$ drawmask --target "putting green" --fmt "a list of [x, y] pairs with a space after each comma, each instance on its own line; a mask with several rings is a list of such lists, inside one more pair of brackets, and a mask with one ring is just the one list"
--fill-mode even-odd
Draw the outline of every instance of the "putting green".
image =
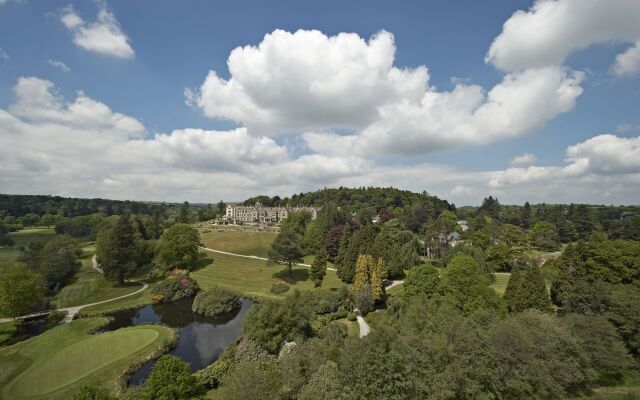
[[[159, 336], [159, 332], [153, 329], [138, 329], [121, 332], [117, 331], [98, 335], [70, 346], [41, 363], [27, 370], [15, 383], [15, 390], [27, 396], [38, 395], [55, 391], [71, 384], [145, 347], [155, 341]], [[34, 382], [39, 382], [35, 386]]]

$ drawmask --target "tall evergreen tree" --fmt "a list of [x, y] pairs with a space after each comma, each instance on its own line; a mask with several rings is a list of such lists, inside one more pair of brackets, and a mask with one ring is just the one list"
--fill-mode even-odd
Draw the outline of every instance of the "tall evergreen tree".
[[550, 311], [551, 303], [544, 279], [538, 266], [529, 266], [523, 271], [519, 271], [514, 278], [512, 274], [513, 285], [510, 278], [509, 285], [504, 297], [508, 308], [511, 312], [520, 312], [529, 309], [536, 309], [540, 311], [546, 312]]
[[528, 201], [525, 203], [523, 208], [521, 208], [520, 213], [520, 221], [522, 225], [521, 225], [524, 229], [528, 229], [531, 225], [531, 221], [532, 215], [531, 207]]
[[362, 254], [364, 255], [359, 255], [356, 263], [355, 276], [353, 282], [353, 290], [358, 291], [370, 283], [370, 274], [374, 264], [373, 256]]
[[179, 212], [179, 214], [177, 220], [178, 223], [183, 223], [187, 224], [190, 223], [190, 215], [189, 202], [185, 201], [181, 206]]
[[370, 273], [370, 282], [372, 290], [372, 297], [375, 302], [379, 302], [383, 300], [385, 296], [384, 279], [385, 270], [383, 258], [379, 258], [373, 267]]
[[310, 275], [315, 287], [320, 287], [324, 278], [326, 274], [327, 260], [327, 254], [323, 247], [321, 247], [319, 252], [317, 253], [313, 262], [310, 269]]
[[98, 260], [103, 270], [105, 275], [108, 279], [117, 280], [120, 285], [124, 284], [126, 278], [130, 277], [135, 273], [140, 257], [140, 252], [143, 244], [138, 232], [136, 232], [133, 225], [129, 214], [125, 214], [117, 218], [116, 223], [102, 229], [98, 235], [96, 243], [96, 251]]

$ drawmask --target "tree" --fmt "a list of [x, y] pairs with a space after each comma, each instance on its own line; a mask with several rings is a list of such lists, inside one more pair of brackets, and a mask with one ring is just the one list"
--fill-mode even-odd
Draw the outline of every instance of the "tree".
[[443, 273], [442, 280], [442, 285], [443, 293], [448, 296], [459, 309], [467, 315], [477, 310], [484, 309], [501, 312], [503, 308], [501, 300], [493, 289], [488, 286], [489, 282], [480, 270], [478, 263], [471, 256], [455, 256], [449, 263]]
[[29, 313], [42, 297], [44, 290], [42, 283], [42, 276], [28, 269], [24, 264], [17, 263], [6, 265], [0, 265], [0, 315], [4, 315], [10, 317], [17, 317]]
[[272, 243], [271, 248], [269, 251], [269, 261], [276, 264], [286, 264], [288, 267], [288, 272], [290, 276], [292, 273], [292, 267], [294, 263], [299, 263], [303, 261], [302, 257], [304, 254], [299, 244], [300, 238], [291, 229], [281, 229], [280, 232]]
[[545, 221], [540, 221], [535, 224], [531, 229], [529, 233], [531, 242], [535, 247], [546, 250], [554, 250], [558, 249], [560, 244], [558, 235], [556, 229], [555, 225], [549, 222]]
[[43, 277], [45, 286], [56, 291], [66, 283], [78, 271], [81, 266], [79, 258], [83, 253], [78, 241], [66, 235], [58, 235], [46, 243], [43, 247], [39, 247], [26, 249], [18, 259], [25, 263], [29, 268], [38, 273]]
[[503, 243], [499, 243], [488, 248], [486, 254], [486, 262], [491, 265], [491, 269], [494, 271], [503, 272], [509, 271], [511, 269], [514, 257], [512, 252], [510, 248], [507, 244]]
[[113, 400], [114, 398], [104, 389], [91, 386], [83, 386], [76, 392], [75, 392], [71, 398], [71, 400]]
[[325, 239], [325, 247], [327, 254], [327, 258], [334, 263], [338, 255], [340, 248], [340, 244], [344, 229], [345, 225], [334, 225], [327, 233]]
[[31, 227], [38, 223], [40, 219], [38, 215], [33, 213], [29, 213], [22, 217], [22, 224], [26, 227]]
[[481, 215], [485, 215], [490, 217], [495, 220], [499, 219], [500, 204], [497, 198], [493, 198], [492, 196], [487, 197], [489, 198], [484, 198], [482, 204], [477, 212]]
[[48, 228], [52, 225], [54, 225], [56, 221], [56, 217], [54, 215], [50, 214], [44, 214], [40, 220], [40, 223]]
[[636, 215], [625, 219], [623, 226], [623, 231], [622, 236], [624, 239], [640, 241], [640, 215]]
[[551, 308], [551, 303], [544, 279], [537, 266], [529, 266], [523, 271], [518, 271], [519, 266], [514, 266], [512, 274], [504, 298], [508, 308], [512, 312], [520, 312], [529, 309], [536, 309], [543, 312], [548, 312]]
[[164, 228], [162, 220], [160, 214], [160, 213], [157, 209], [155, 210], [154, 210], [151, 222], [151, 227], [150, 231], [152, 239], [159, 239], [163, 232]]
[[177, 222], [180, 223], [187, 224], [191, 222], [190, 213], [189, 202], [185, 201], [181, 206], [179, 212], [179, 214], [177, 218]]
[[529, 228], [531, 224], [532, 214], [530, 205], [528, 200], [520, 210], [520, 221], [522, 225], [521, 226], [525, 229], [529, 229]]
[[197, 398], [204, 393], [204, 388], [192, 374], [190, 366], [179, 358], [172, 355], [163, 355], [158, 359], [145, 383], [144, 400], [189, 400]]
[[356, 270], [353, 287], [353, 290], [357, 293], [366, 288], [371, 291], [371, 298], [374, 303], [383, 300], [385, 294], [383, 281], [384, 271], [384, 262], [380, 257], [376, 263], [371, 255], [360, 255], [356, 264]]
[[117, 280], [120, 285], [124, 284], [126, 278], [133, 276], [140, 265], [142, 251], [144, 244], [138, 232], [136, 232], [131, 222], [129, 213], [116, 218], [115, 222], [106, 225], [99, 233], [96, 243], [96, 252], [98, 260], [107, 278], [113, 280]]
[[373, 268], [374, 262], [372, 255], [364, 255], [359, 255], [357, 260], [356, 265], [355, 275], [353, 283], [353, 290], [357, 292], [365, 286], [370, 284], [370, 273]]
[[439, 291], [440, 281], [438, 270], [429, 264], [423, 264], [415, 267], [409, 270], [404, 281], [402, 296], [408, 298], [424, 295], [428, 297], [431, 297]]
[[356, 263], [359, 255], [366, 254], [371, 254], [373, 251], [373, 246], [377, 231], [374, 225], [372, 224], [364, 227], [356, 231], [350, 238], [343, 254], [338, 256], [337, 265], [338, 275], [340, 279], [347, 283], [351, 283], [355, 277], [356, 267]]
[[283, 301], [265, 301], [252, 306], [243, 322], [245, 337], [256, 342], [265, 350], [276, 355], [284, 342], [294, 340], [299, 337], [304, 337], [310, 335], [309, 312], [302, 304], [300, 300], [300, 293], [295, 290], [293, 295], [288, 297]]
[[322, 247], [318, 253], [317, 253], [313, 262], [310, 269], [311, 278], [314, 283], [314, 287], [320, 287], [324, 278], [326, 274], [327, 260], [327, 255], [325, 250]]
[[508, 247], [521, 246], [526, 244], [527, 239], [526, 232], [521, 228], [515, 225], [509, 224], [503, 224], [502, 229], [501, 239]]
[[193, 267], [199, 256], [198, 247], [200, 243], [200, 238], [198, 230], [190, 225], [180, 223], [172, 226], [162, 233], [157, 245], [157, 256], [161, 263], [165, 265], [165, 271], [175, 266], [184, 266], [188, 268]]

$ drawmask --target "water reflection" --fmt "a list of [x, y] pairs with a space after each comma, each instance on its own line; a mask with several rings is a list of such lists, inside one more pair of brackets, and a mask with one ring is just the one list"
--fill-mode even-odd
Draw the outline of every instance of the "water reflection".
[[[129, 326], [133, 326], [148, 323], [159, 323], [173, 328], [177, 328], [179, 337], [176, 346], [170, 353], [179, 357], [190, 364], [194, 371], [205, 367], [217, 359], [224, 349], [242, 334], [241, 321], [252, 304], [251, 300], [242, 300], [240, 309], [214, 317], [206, 317], [191, 311], [192, 299], [185, 299], [177, 302], [149, 305], [137, 309], [123, 310], [109, 315], [114, 319], [101, 330], [110, 331]], [[152, 360], [144, 364], [130, 379], [130, 385], [140, 385], [149, 374], [156, 360]]]

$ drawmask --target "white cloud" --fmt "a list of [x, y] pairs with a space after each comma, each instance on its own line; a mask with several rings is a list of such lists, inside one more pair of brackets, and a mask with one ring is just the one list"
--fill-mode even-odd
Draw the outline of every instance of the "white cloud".
[[0, 61], [8, 61], [10, 58], [6, 52], [1, 48], [0, 49]]
[[531, 165], [537, 162], [537, 157], [534, 155], [529, 153], [525, 153], [521, 155], [514, 157], [510, 163], [510, 166], [517, 167], [522, 167], [526, 166]]
[[[517, 11], [504, 23], [503, 30], [494, 40], [486, 56], [486, 61], [503, 70], [514, 71], [562, 64], [568, 56], [577, 51], [595, 44], [613, 42], [634, 43], [640, 40], [640, 2], [636, 0], [537, 0], [528, 11]], [[615, 72], [627, 73], [630, 66], [637, 66], [637, 46], [617, 57]]]
[[[199, 201], [240, 200], [259, 193], [286, 195], [327, 186], [392, 186], [417, 191], [426, 190], [461, 205], [478, 203], [489, 194], [497, 195], [503, 203], [522, 203], [526, 200], [575, 202], [634, 203], [640, 195], [640, 138], [624, 138], [613, 135], [600, 135], [569, 147], [567, 151], [567, 164], [562, 166], [511, 168], [501, 171], [466, 171], [452, 166], [428, 163], [405, 165], [376, 162], [361, 156], [340, 152], [333, 154], [309, 154], [293, 157], [286, 148], [270, 138], [250, 135], [245, 127], [222, 132], [189, 128], [151, 135], [136, 118], [114, 112], [106, 105], [81, 93], [71, 102], [56, 94], [52, 83], [38, 78], [20, 78], [14, 89], [16, 100], [7, 110], [0, 109], [0, 171], [0, 187], [7, 193], [49, 193], [71, 196]], [[310, 141], [318, 139], [318, 134], [308, 133], [304, 136]]]
[[96, 21], [91, 23], [83, 20], [71, 5], [65, 8], [61, 17], [61, 21], [64, 25], [73, 35], [73, 42], [78, 46], [86, 50], [117, 58], [132, 59], [135, 57], [135, 53], [129, 43], [129, 39], [121, 29], [120, 25], [113, 14], [107, 10], [105, 3], [99, 3], [99, 9]]
[[[300, 30], [294, 33], [277, 30], [266, 35], [258, 46], [238, 47], [231, 52], [228, 60], [230, 79], [222, 79], [216, 71], [211, 71], [198, 91], [186, 91], [188, 103], [200, 108], [208, 117], [229, 119], [245, 125], [252, 135], [292, 133], [301, 133], [312, 150], [326, 154], [336, 147], [325, 143], [340, 143], [341, 154], [418, 154], [471, 144], [484, 144], [500, 139], [516, 137], [532, 132], [560, 113], [570, 110], [581, 93], [582, 73], [568, 71], [560, 67], [548, 67], [507, 74], [500, 83], [487, 92], [481, 86], [458, 83], [451, 92], [441, 92], [430, 86], [428, 70], [425, 66], [409, 69], [394, 67], [395, 47], [393, 35], [385, 31], [380, 32], [367, 41], [354, 34], [327, 36], [320, 32]], [[354, 133], [350, 135], [337, 135], [344, 130]]]
[[617, 55], [615, 63], [613, 67], [614, 73], [619, 76], [635, 74], [640, 73], [640, 40], [635, 45], [629, 48], [623, 53]]
[[58, 60], [47, 59], [47, 63], [54, 67], [58, 68], [64, 72], [70, 72], [70, 68], [63, 62]]

